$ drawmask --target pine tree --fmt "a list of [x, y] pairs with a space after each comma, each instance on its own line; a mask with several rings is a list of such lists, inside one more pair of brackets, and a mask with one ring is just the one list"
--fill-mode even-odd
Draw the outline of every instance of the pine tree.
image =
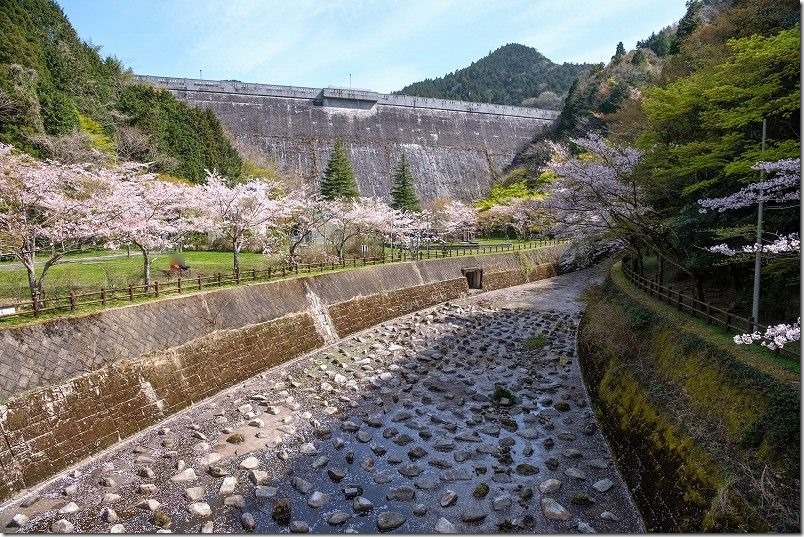
[[619, 42], [617, 45], [615, 54], [613, 58], [614, 62], [619, 62], [619, 61], [626, 53], [624, 46], [622, 42]]
[[421, 210], [419, 201], [415, 193], [412, 174], [408, 163], [405, 154], [403, 153], [393, 179], [393, 185], [391, 193], [392, 200], [391, 207], [395, 209], [419, 212]]
[[336, 139], [334, 149], [327, 166], [321, 184], [321, 193], [325, 199], [350, 198], [355, 198], [359, 196], [359, 193], [355, 178], [354, 172], [345, 149], [343, 142], [339, 139]]

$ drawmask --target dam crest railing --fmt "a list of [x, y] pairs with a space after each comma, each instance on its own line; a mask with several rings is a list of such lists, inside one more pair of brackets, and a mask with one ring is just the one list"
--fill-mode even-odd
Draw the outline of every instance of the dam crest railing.
[[[240, 94], [302, 99], [319, 100], [327, 88], [314, 88], [265, 84], [227, 80], [211, 80], [143, 75], [133, 75], [136, 81], [145, 83], [175, 91], [194, 91], [198, 92]], [[560, 112], [544, 109], [424, 97], [378, 93], [365, 90], [353, 90], [355, 94], [360, 93], [371, 94], [379, 105], [485, 114], [537, 119], [554, 122]]]

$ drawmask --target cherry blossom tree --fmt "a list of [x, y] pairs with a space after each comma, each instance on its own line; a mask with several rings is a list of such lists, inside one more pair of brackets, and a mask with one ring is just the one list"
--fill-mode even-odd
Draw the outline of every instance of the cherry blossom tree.
[[206, 183], [199, 187], [199, 194], [196, 198], [196, 207], [206, 215], [209, 228], [221, 232], [230, 242], [233, 252], [233, 272], [240, 273], [239, 254], [247, 239], [259, 240], [265, 252], [270, 248], [269, 231], [275, 229], [288, 215], [289, 209], [279, 198], [280, 187], [277, 183], [255, 180], [230, 186], [217, 172], [207, 171]]
[[[720, 213], [751, 207], [761, 202], [768, 205], [767, 209], [776, 209], [798, 205], [801, 194], [800, 187], [801, 177], [800, 168], [802, 162], [798, 159], [784, 159], [773, 162], [759, 162], [752, 168], [772, 175], [771, 178], [751, 184], [730, 195], [719, 198], [710, 198], [698, 200], [700, 213], [716, 212]], [[711, 252], [743, 260], [746, 254], [754, 254], [758, 251], [762, 254], [774, 256], [800, 253], [800, 239], [798, 233], [770, 234], [777, 237], [767, 244], [756, 242], [752, 245], [742, 247], [735, 249], [724, 243], [706, 248]]]
[[446, 239], [453, 237], [465, 230], [474, 230], [478, 223], [477, 210], [457, 200], [450, 199], [448, 200], [438, 200], [433, 205], [431, 209], [425, 212], [424, 217], [430, 221], [433, 234], [439, 238]]
[[156, 258], [156, 252], [175, 247], [189, 232], [206, 228], [206, 222], [201, 216], [201, 212], [194, 208], [193, 191], [198, 188], [182, 184], [165, 182], [157, 179], [155, 174], [145, 172], [147, 165], [128, 163], [109, 170], [103, 170], [109, 189], [103, 205], [116, 216], [107, 223], [107, 233], [112, 245], [119, 243], [135, 245], [141, 252], [143, 259], [143, 277], [145, 289], [149, 289], [151, 284], [151, 267]]
[[325, 211], [328, 215], [327, 222], [328, 233], [327, 238], [334, 248], [338, 257], [342, 260], [346, 243], [353, 238], [374, 231], [384, 232], [388, 225], [388, 221], [394, 214], [394, 209], [378, 199], [362, 197], [351, 201], [340, 201], [336, 200], [327, 202]]
[[332, 214], [327, 209], [326, 201], [319, 195], [304, 189], [296, 189], [281, 198], [280, 202], [284, 205], [284, 216], [278, 224], [279, 228], [288, 235], [288, 261], [292, 264], [296, 263], [296, 251], [301, 244], [324, 226]]
[[[52, 161], [43, 162], [15, 152], [11, 146], [0, 143], [0, 250], [12, 253], [25, 268], [32, 302], [36, 308], [41, 306], [43, 282], [50, 268], [59, 262], [63, 256], [100, 239], [111, 214], [98, 201], [97, 191], [107, 188], [104, 177], [95, 175], [88, 166], [65, 165]], [[37, 272], [36, 256], [45, 253], [43, 262]]]
[[[723, 212], [751, 207], [761, 202], [769, 209], [791, 208], [798, 205], [801, 195], [800, 187], [801, 177], [800, 167], [802, 162], [798, 159], [784, 159], [773, 162], [760, 162], [753, 166], [755, 170], [770, 174], [770, 178], [748, 185], [725, 197], [698, 200], [700, 213]], [[798, 232], [787, 234], [770, 234], [776, 238], [765, 244], [758, 235], [753, 245], [745, 245], [736, 249], [724, 243], [708, 247], [708, 251], [730, 257], [737, 261], [744, 261], [758, 253], [767, 257], [800, 256], [800, 238]], [[757, 342], [773, 350], [782, 349], [786, 343], [800, 340], [800, 317], [795, 324], [781, 324], [769, 327], [763, 335], [756, 331], [752, 333], [735, 336], [734, 341], [738, 344], [749, 344]]]

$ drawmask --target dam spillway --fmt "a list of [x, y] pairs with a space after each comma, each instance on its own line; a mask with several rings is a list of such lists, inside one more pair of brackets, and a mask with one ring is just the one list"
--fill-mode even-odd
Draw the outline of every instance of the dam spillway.
[[253, 159], [274, 161], [283, 170], [310, 182], [318, 182], [326, 168], [336, 137], [343, 140], [354, 168], [361, 195], [387, 198], [390, 192], [393, 172], [403, 151], [410, 161], [418, 195], [425, 202], [445, 195], [467, 201], [483, 196], [494, 178], [499, 176], [520, 149], [550, 126], [557, 118], [558, 112], [540, 109], [388, 94], [350, 88], [311, 88], [250, 83], [136, 75], [135, 80], [168, 90], [185, 103], [213, 111], [229, 133], [241, 154]]

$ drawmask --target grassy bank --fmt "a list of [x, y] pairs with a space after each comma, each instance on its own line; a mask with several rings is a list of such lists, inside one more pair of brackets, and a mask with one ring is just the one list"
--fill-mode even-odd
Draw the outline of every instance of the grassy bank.
[[587, 311], [579, 335], [580, 359], [598, 418], [618, 456], [620, 467], [642, 511], [648, 528], [654, 531], [790, 531], [799, 528], [799, 383], [798, 365], [758, 347], [739, 347], [722, 331], [683, 314], [643, 294], [625, 279], [617, 265], [603, 288], [589, 294]]

